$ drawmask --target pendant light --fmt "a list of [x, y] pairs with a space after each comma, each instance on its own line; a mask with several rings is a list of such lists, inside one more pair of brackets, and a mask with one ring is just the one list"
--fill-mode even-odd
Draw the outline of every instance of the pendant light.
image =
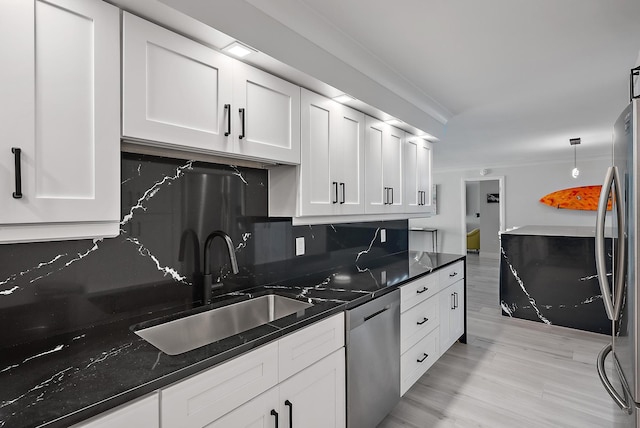
[[573, 146], [574, 150], [574, 167], [571, 172], [572, 177], [575, 179], [579, 176], [580, 171], [577, 167], [576, 156], [576, 151], [577, 145], [581, 144], [581, 139], [579, 138], [574, 138], [570, 139], [570, 145]]

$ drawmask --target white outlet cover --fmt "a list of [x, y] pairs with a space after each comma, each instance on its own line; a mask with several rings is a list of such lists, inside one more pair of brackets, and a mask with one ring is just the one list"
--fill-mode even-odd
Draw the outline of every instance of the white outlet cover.
[[296, 237], [296, 256], [300, 256], [305, 254], [305, 241], [304, 237]]
[[380, 232], [380, 238], [382, 243], [386, 242], [386, 229], [381, 229]]

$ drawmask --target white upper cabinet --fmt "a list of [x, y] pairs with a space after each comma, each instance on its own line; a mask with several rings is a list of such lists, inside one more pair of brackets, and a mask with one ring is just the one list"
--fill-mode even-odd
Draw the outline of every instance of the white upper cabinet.
[[364, 184], [364, 114], [307, 90], [302, 90], [302, 121], [299, 210], [299, 216], [315, 215], [360, 214], [364, 212], [363, 196]]
[[117, 235], [119, 230], [120, 184], [119, 108], [120, 76], [119, 12], [117, 8], [98, 0], [61, 0], [39, 1], [14, 0], [0, 2], [0, 54], [4, 60], [0, 71], [0, 127], [3, 137], [0, 147], [0, 239], [2, 243], [103, 237]]
[[232, 59], [191, 40], [125, 12], [123, 16], [123, 111], [122, 130], [124, 136], [145, 140], [210, 150], [229, 151], [233, 150], [233, 142], [228, 124], [231, 119], [230, 110], [232, 92]]
[[234, 135], [236, 146], [235, 151], [239, 154], [293, 164], [300, 164], [300, 87], [240, 62], [234, 60], [233, 75], [234, 86], [232, 112]]
[[420, 138], [408, 134], [404, 146], [404, 175], [405, 197], [405, 212], [412, 213], [425, 213], [430, 214], [435, 212], [435, 208], [432, 202], [432, 174], [431, 170], [432, 160], [432, 148], [431, 143]]
[[404, 197], [403, 188], [404, 183], [403, 174], [403, 148], [405, 137], [405, 132], [373, 118], [366, 116], [365, 143], [365, 177], [366, 200], [365, 212], [369, 214], [380, 213], [400, 213], [404, 211], [403, 201]]
[[123, 135], [129, 138], [207, 152], [294, 164], [299, 163], [300, 153], [300, 88], [274, 76], [237, 61], [194, 41], [132, 15], [124, 12], [123, 49]]

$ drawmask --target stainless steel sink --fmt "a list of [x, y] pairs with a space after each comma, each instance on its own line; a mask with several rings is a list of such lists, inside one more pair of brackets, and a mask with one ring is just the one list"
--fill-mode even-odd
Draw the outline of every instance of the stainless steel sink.
[[177, 355], [237, 334], [297, 312], [312, 306], [312, 304], [277, 295], [266, 295], [182, 318], [135, 331], [135, 333], [165, 353], [171, 355]]

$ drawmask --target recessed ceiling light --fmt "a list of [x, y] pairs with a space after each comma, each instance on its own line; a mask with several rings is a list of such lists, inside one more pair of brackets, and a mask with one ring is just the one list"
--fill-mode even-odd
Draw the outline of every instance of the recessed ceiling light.
[[348, 102], [355, 101], [356, 99], [347, 94], [343, 94], [332, 98], [334, 99], [333, 100], [343, 104]]
[[245, 45], [235, 40], [234, 42], [227, 46], [222, 49], [224, 51], [233, 55], [237, 57], [242, 58], [252, 53], [256, 52], [258, 51]]
[[394, 118], [387, 120], [384, 122], [386, 123], [393, 126], [397, 126], [403, 124], [404, 122], [398, 119]]

